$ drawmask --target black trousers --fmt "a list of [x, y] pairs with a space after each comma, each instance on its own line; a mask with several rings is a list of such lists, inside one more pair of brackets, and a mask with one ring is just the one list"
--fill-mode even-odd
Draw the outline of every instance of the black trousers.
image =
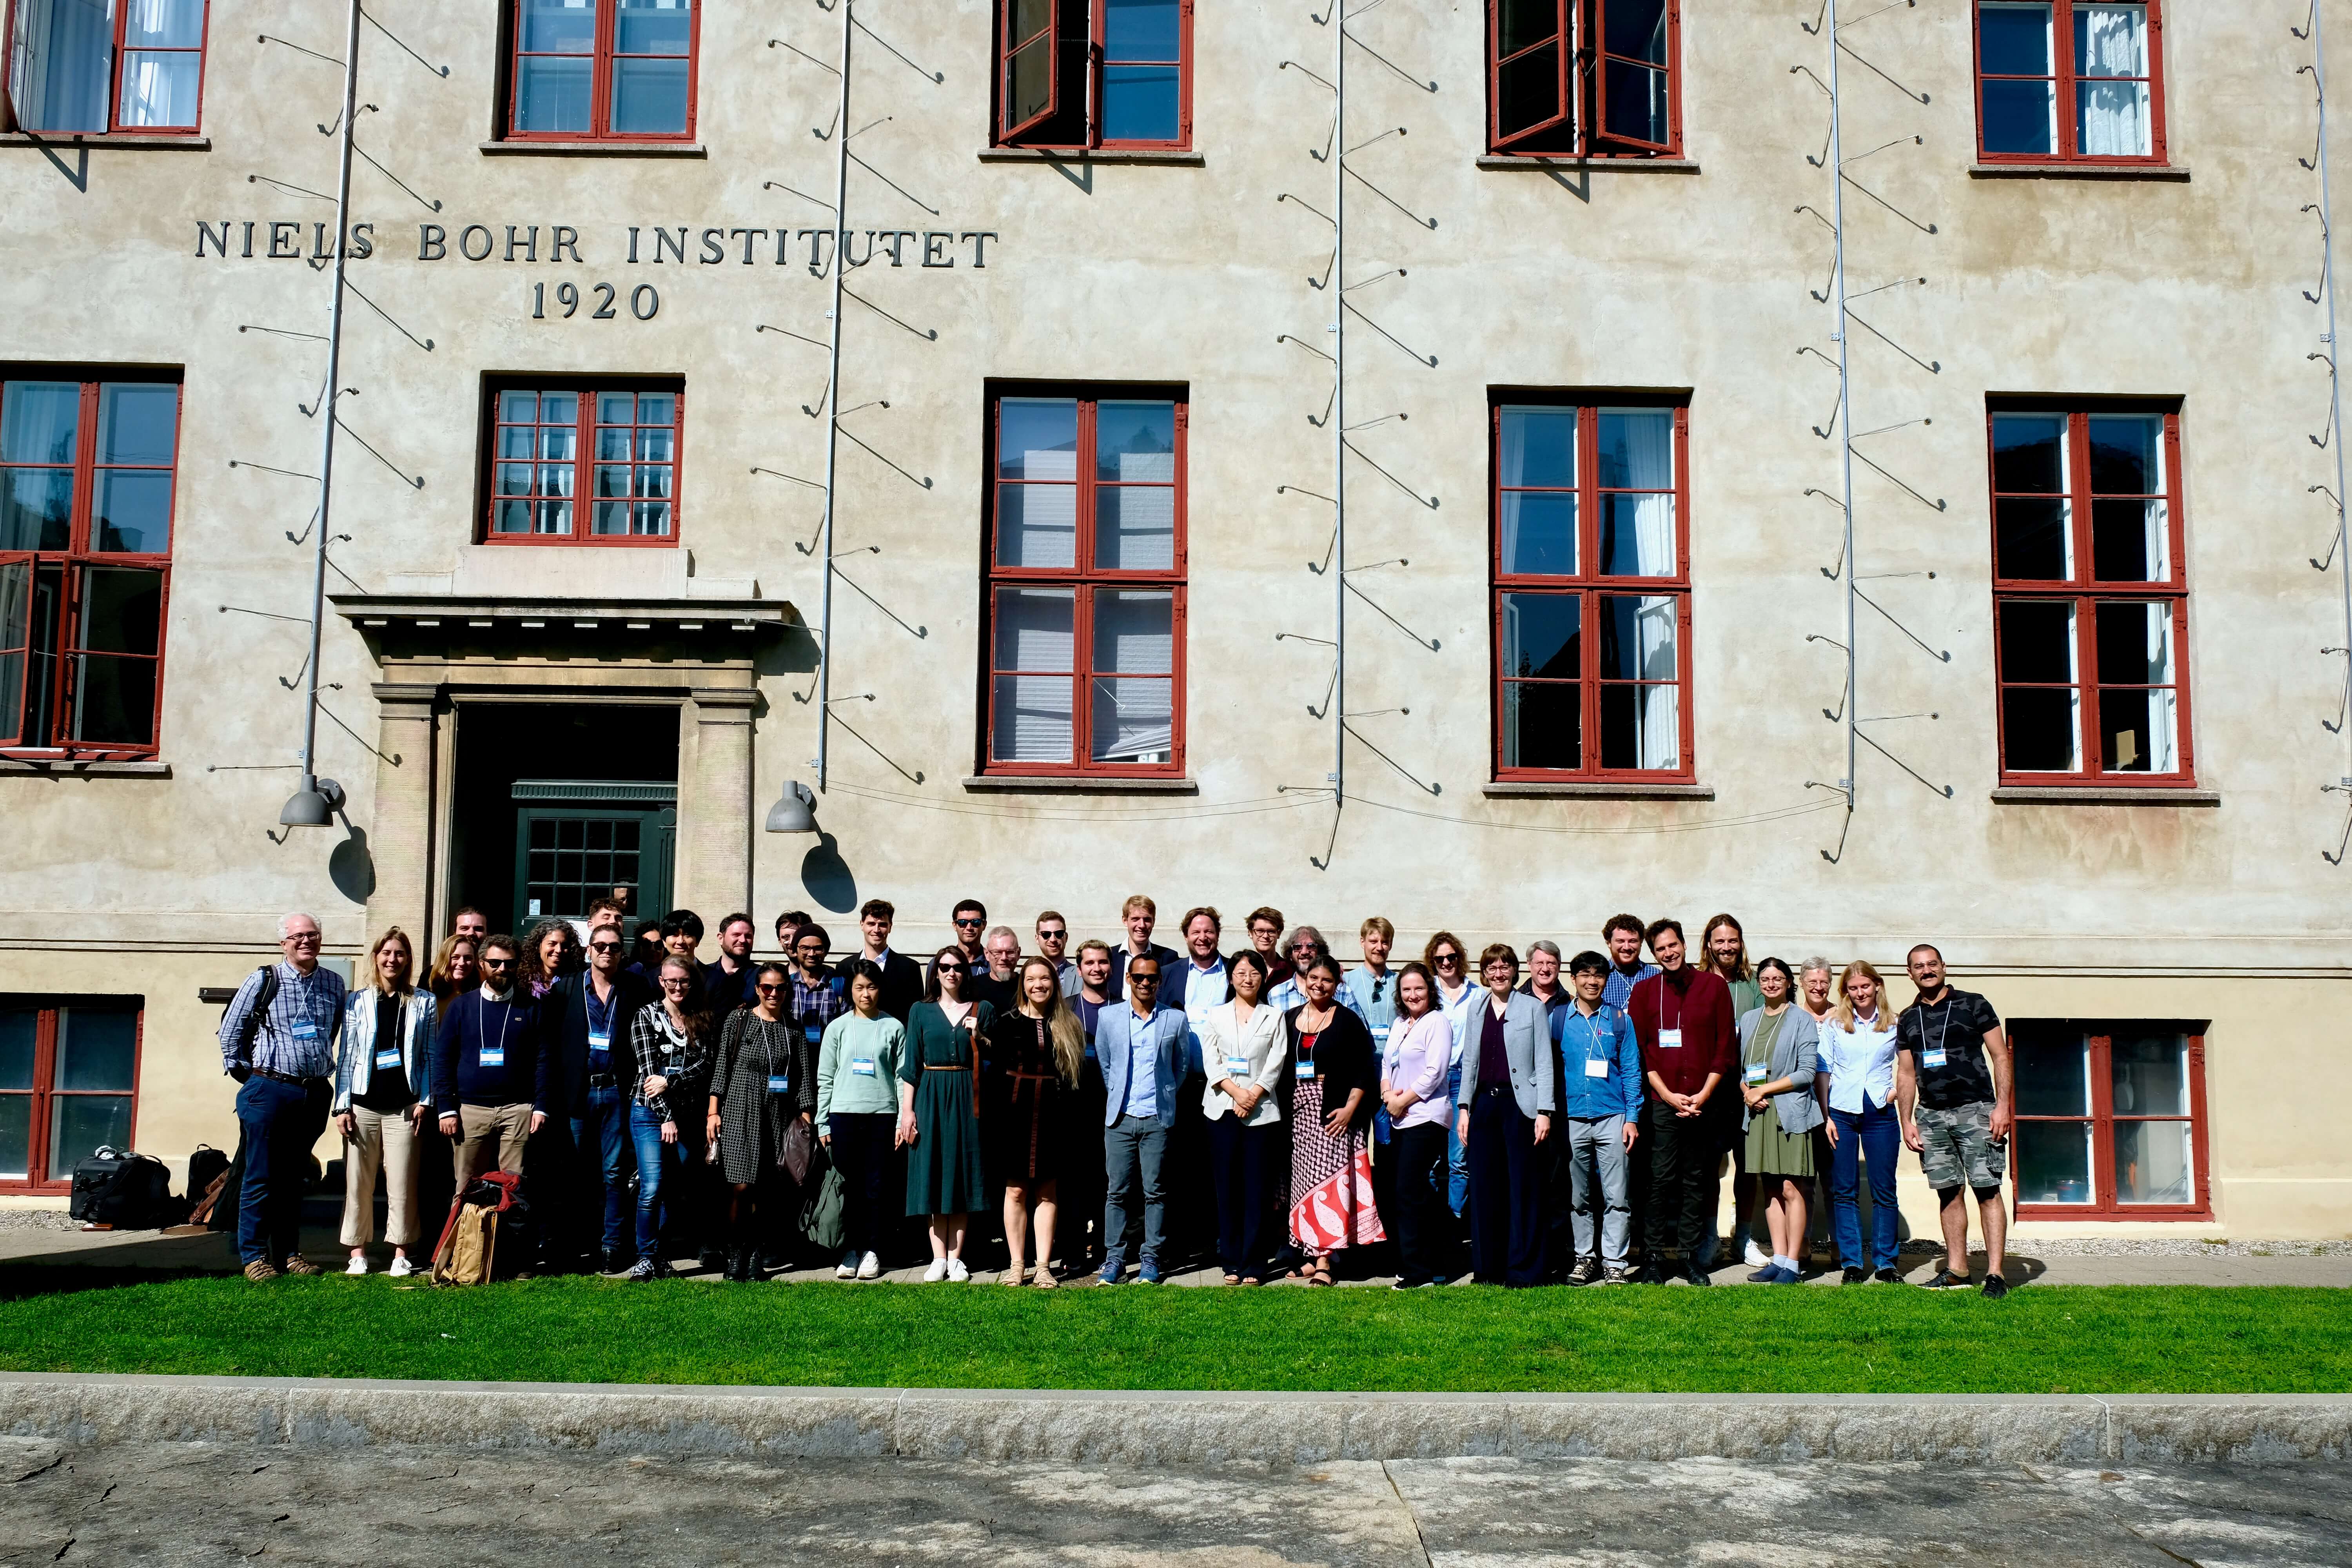
[[1445, 1274], [1449, 1267], [1448, 1240], [1454, 1218], [1434, 1187], [1436, 1173], [1447, 1157], [1447, 1128], [1443, 1121], [1433, 1121], [1393, 1129], [1388, 1148], [1395, 1167], [1393, 1198], [1384, 1211], [1398, 1245], [1400, 1282], [1412, 1286], [1425, 1284]]
[[868, 1252], [882, 1253], [886, 1238], [884, 1216], [896, 1205], [886, 1206], [884, 1199], [887, 1180], [893, 1168], [896, 1118], [889, 1113], [853, 1114], [835, 1112], [828, 1118], [832, 1156], [845, 1180], [845, 1260], [855, 1260]]
[[1720, 1196], [1717, 1166], [1725, 1147], [1722, 1119], [1713, 1098], [1698, 1117], [1683, 1117], [1669, 1104], [1654, 1099], [1648, 1103], [1646, 1130], [1650, 1142], [1651, 1192], [1644, 1235], [1645, 1250], [1654, 1257], [1677, 1248], [1686, 1259], [1695, 1258], [1707, 1228], [1714, 1224]]
[[1469, 1132], [1465, 1145], [1470, 1182], [1465, 1209], [1471, 1235], [1474, 1279], [1520, 1289], [1541, 1282], [1544, 1247], [1542, 1172], [1533, 1137], [1534, 1122], [1523, 1114], [1507, 1085], [1483, 1085], [1469, 1108]]
[[1238, 1117], [1230, 1113], [1206, 1122], [1217, 1208], [1217, 1256], [1224, 1273], [1262, 1279], [1269, 1256], [1268, 1227], [1270, 1181], [1288, 1130], [1282, 1122], [1257, 1127], [1245, 1126]]

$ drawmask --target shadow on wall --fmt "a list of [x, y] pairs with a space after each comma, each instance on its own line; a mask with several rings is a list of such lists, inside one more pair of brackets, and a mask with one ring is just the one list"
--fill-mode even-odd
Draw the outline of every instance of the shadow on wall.
[[800, 872], [804, 889], [818, 907], [834, 913], [845, 913], [858, 907], [859, 900], [854, 873], [839, 852], [838, 841], [832, 834], [820, 831], [819, 841], [805, 853]]
[[347, 822], [348, 837], [331, 851], [328, 865], [330, 878], [337, 890], [352, 904], [364, 905], [372, 895], [375, 885], [375, 874], [365, 830]]

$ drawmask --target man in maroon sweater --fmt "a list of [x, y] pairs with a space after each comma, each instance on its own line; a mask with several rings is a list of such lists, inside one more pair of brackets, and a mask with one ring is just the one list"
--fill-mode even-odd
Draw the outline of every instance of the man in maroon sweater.
[[1651, 1137], [1652, 1186], [1646, 1223], [1644, 1282], [1662, 1284], [1668, 1279], [1667, 1251], [1679, 1248], [1681, 1276], [1695, 1286], [1711, 1282], [1697, 1258], [1704, 1227], [1714, 1225], [1719, 1200], [1718, 1163], [1727, 1144], [1725, 1109], [1739, 1100], [1736, 1091], [1717, 1092], [1737, 1081], [1736, 1021], [1729, 989], [1719, 976], [1694, 969], [1685, 963], [1685, 941], [1679, 921], [1662, 918], [1649, 926], [1644, 936], [1660, 971], [1633, 986], [1627, 1010], [1638, 1038], [1650, 1097], [1647, 1110]]

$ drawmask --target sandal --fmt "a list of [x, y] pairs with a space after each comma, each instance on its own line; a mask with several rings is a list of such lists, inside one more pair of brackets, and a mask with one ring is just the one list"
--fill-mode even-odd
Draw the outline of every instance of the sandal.
[[1041, 1267], [1037, 1271], [1034, 1283], [1036, 1288], [1043, 1289], [1058, 1289], [1059, 1282], [1048, 1269]]
[[1238, 1287], [1242, 1282], [1241, 1277], [1234, 1273], [1229, 1272], [1223, 1275], [1223, 1283], [1228, 1287]]
[[1310, 1287], [1328, 1288], [1334, 1286], [1335, 1280], [1328, 1267], [1319, 1267], [1307, 1275], [1307, 1281]]
[[1018, 1287], [1024, 1284], [1025, 1269], [1022, 1267], [1016, 1266], [1004, 1270], [1000, 1282], [1010, 1286]]

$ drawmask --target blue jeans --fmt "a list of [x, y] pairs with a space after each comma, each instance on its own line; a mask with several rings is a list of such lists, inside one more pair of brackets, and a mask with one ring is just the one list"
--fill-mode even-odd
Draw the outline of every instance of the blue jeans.
[[574, 1176], [575, 1190], [584, 1190], [591, 1167], [595, 1173], [602, 1190], [601, 1248], [607, 1253], [623, 1249], [627, 1238], [625, 1209], [628, 1158], [632, 1138], [625, 1102], [618, 1087], [591, 1088], [587, 1092], [585, 1115], [570, 1119], [570, 1127], [577, 1164]]
[[243, 1130], [245, 1161], [237, 1219], [238, 1257], [245, 1264], [259, 1259], [280, 1265], [289, 1254], [298, 1251], [301, 1200], [310, 1173], [308, 1157], [324, 1129], [331, 1095], [324, 1079], [298, 1086], [255, 1075], [243, 1083], [236, 1099], [236, 1110]]
[[[1458, 1135], [1458, 1116], [1449, 1115], [1445, 1118], [1447, 1144], [1447, 1173], [1445, 1192], [1448, 1207], [1457, 1217], [1465, 1213], [1470, 1183], [1467, 1152]], [[1461, 1105], [1462, 1066], [1457, 1060], [1450, 1067], [1448, 1078], [1448, 1101], [1456, 1108]]]
[[1165, 1247], [1166, 1203], [1163, 1166], [1170, 1131], [1158, 1119], [1122, 1114], [1105, 1131], [1106, 1202], [1104, 1228], [1106, 1272], [1115, 1273], [1124, 1264], [1124, 1241], [1130, 1197], [1139, 1182], [1143, 1208], [1143, 1261], [1160, 1266]]
[[664, 1230], [668, 1231], [674, 1242], [680, 1226], [680, 1206], [687, 1199], [687, 1181], [700, 1152], [699, 1130], [679, 1122], [677, 1142], [666, 1143], [660, 1136], [661, 1120], [657, 1113], [639, 1103], [629, 1107], [629, 1129], [639, 1173], [636, 1231], [637, 1254], [640, 1260], [658, 1259]]
[[[1833, 1159], [1832, 1197], [1839, 1257], [1843, 1267], [1876, 1269], [1895, 1267], [1898, 1257], [1898, 1239], [1895, 1172], [1900, 1137], [1897, 1118], [1890, 1107], [1874, 1104], [1865, 1093], [1860, 1115], [1831, 1109], [1838, 1135]], [[1864, 1264], [1857, 1199], [1858, 1186], [1856, 1161], [1866, 1158], [1872, 1201], [1873, 1261]]]

